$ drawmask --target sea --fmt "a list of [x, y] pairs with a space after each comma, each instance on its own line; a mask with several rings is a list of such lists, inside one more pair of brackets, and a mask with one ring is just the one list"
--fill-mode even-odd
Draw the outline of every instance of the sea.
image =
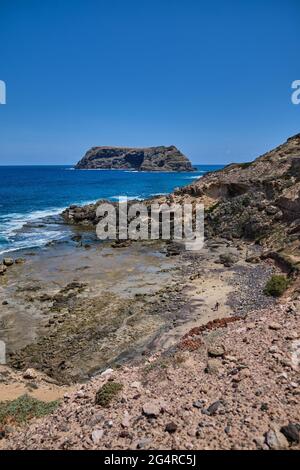
[[53, 240], [63, 240], [66, 236], [69, 229], [64, 223], [60, 215], [63, 210], [72, 204], [82, 205], [102, 199], [116, 201], [125, 197], [129, 199], [142, 199], [160, 194], [168, 194], [176, 188], [190, 184], [193, 180], [201, 177], [206, 173], [223, 167], [219, 165], [195, 165], [196, 171], [192, 173], [141, 172], [118, 170], [76, 170], [71, 166], [0, 166], [0, 254], [15, 251], [40, 247], [44, 247]]

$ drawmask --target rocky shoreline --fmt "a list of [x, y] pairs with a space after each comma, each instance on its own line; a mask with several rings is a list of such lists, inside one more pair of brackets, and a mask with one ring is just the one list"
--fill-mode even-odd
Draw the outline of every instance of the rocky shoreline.
[[[99, 222], [96, 216], [97, 203], [82, 207], [72, 206], [63, 213], [64, 220], [75, 228], [71, 245], [50, 245], [44, 253], [24, 254], [24, 263], [5, 263], [0, 281], [1, 321], [2, 335], [8, 343], [8, 365], [0, 368], [0, 400], [15, 383], [35, 383], [35, 394], [47, 376], [56, 388], [57, 399], [66, 393], [58, 409], [45, 419], [32, 420], [24, 429], [6, 422], [0, 423], [1, 447], [11, 449], [160, 449], [299, 449], [300, 412], [299, 405], [300, 384], [299, 380], [300, 348], [299, 329], [300, 307], [299, 262], [299, 175], [300, 136], [297, 135], [275, 150], [246, 165], [233, 165], [204, 177], [171, 195], [157, 198], [158, 202], [204, 202], [206, 209], [206, 243], [200, 252], [185, 251], [182, 243], [165, 241], [86, 243], [83, 236]], [[285, 291], [276, 299], [265, 288], [273, 277], [286, 280]], [[24, 378], [24, 371], [30, 369], [32, 377]]]
[[[264, 285], [272, 274], [280, 271], [272, 259], [249, 264], [249, 245], [215, 239], [206, 245], [201, 255], [178, 250], [179, 254], [171, 257], [172, 264], [155, 274], [154, 290], [144, 292], [145, 286], [125, 299], [114, 293], [122, 303], [117, 309], [118, 324], [112, 329], [114, 310], [112, 298], [106, 299], [88, 287], [90, 280], [85, 283], [69, 283], [55, 295], [39, 290], [25, 289], [21, 295], [31, 295], [30, 304], [44, 304], [49, 325], [47, 334], [10, 356], [9, 365], [33, 373], [13, 372], [7, 365], [1, 368], [0, 396], [7, 397], [7, 390], [15, 388], [30, 395], [63, 399], [58, 411], [46, 419], [33, 420], [24, 428], [2, 425], [1, 448], [18, 449], [71, 449], [150, 448], [183, 449], [298, 448], [298, 442], [286, 439], [280, 428], [300, 422], [299, 409], [296, 405], [299, 391], [298, 378], [299, 290], [292, 290], [280, 303], [263, 293]], [[122, 383], [122, 391], [107, 408], [94, 403], [96, 391], [106, 383]], [[109, 323], [110, 333], [103, 324], [107, 342], [102, 335], [100, 340], [103, 363], [97, 351], [99, 340], [92, 313], [99, 310], [100, 300], [101, 307], [110, 311]], [[125, 331], [133, 342], [138, 330], [142, 340], [129, 348], [126, 340], [117, 356], [111, 349], [110, 344], [121, 344]], [[131, 246], [117, 249], [108, 248], [110, 255], [106, 259], [123, 254], [124, 258], [130, 256]], [[99, 369], [82, 369], [82, 364], [88, 365], [87, 359], [93, 357]], [[173, 281], [165, 286], [156, 287], [166, 272]], [[235, 263], [224, 267], [224, 254], [235, 255]], [[147, 317], [153, 327], [153, 318], [161, 320], [147, 337]], [[169, 262], [167, 246], [160, 245], [161, 255]], [[93, 248], [77, 247], [82, 251], [95, 258]], [[265, 358], [266, 354], [270, 361], [266, 373]], [[29, 268], [27, 259], [20, 269]], [[79, 381], [87, 381], [86, 385], [74, 384]]]
[[[176, 255], [168, 256], [174, 245], [158, 242], [154, 244], [146, 242], [115, 249], [108, 246], [86, 248], [80, 245], [65, 255], [63, 247], [53, 247], [51, 252], [56, 253], [54, 263], [57, 273], [51, 280], [43, 270], [52, 266], [47, 255], [44, 261], [35, 257], [27, 259], [21, 270], [16, 267], [7, 281], [14, 280], [15, 288], [10, 284], [10, 289], [2, 288], [2, 299], [4, 314], [2, 324], [7, 329], [8, 363], [16, 369], [36, 368], [42, 371], [62, 384], [85, 380], [98, 371], [115, 364], [122, 363], [129, 358], [137, 358], [154, 349], [164, 336], [167, 342], [192, 326], [235, 312], [243, 317], [247, 312], [273, 304], [273, 299], [263, 294], [264, 285], [275, 269], [272, 265], [257, 266], [245, 262], [246, 247], [238, 249], [224, 240], [219, 240], [218, 245], [207, 243], [200, 256], [186, 251], [178, 244]], [[15, 312], [22, 311], [24, 305], [28, 312], [26, 322], [31, 314], [37, 320], [26, 327], [30, 335], [25, 343], [26, 326]], [[223, 266], [221, 257], [229, 253], [235, 256], [236, 262], [230, 267]], [[34, 281], [39, 270], [40, 276], [47, 276], [43, 282]], [[12, 341], [10, 330], [16, 330], [16, 338]], [[134, 270], [137, 262], [145, 271]], [[218, 312], [213, 310], [217, 300], [219, 304]], [[111, 280], [106, 270], [112, 270]], [[115, 277], [114, 272], [119, 268], [119, 275]], [[238, 282], [241, 290], [235, 290]], [[78, 273], [74, 277], [74, 266]], [[61, 287], [54, 287], [59, 283]]]

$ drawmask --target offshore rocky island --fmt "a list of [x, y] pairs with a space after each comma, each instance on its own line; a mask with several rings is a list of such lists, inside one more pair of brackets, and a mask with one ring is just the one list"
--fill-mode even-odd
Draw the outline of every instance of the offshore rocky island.
[[[74, 231], [71, 246], [53, 245], [41, 256], [24, 256], [24, 262], [5, 259], [0, 294], [9, 349], [8, 366], [0, 366], [0, 397], [18, 398], [21, 392], [51, 404], [46, 419], [37, 414], [26, 424], [18, 422], [13, 414], [0, 406], [0, 448], [16, 449], [300, 449], [299, 371], [300, 355], [300, 133], [275, 149], [249, 163], [233, 164], [205, 176], [167, 196], [157, 196], [156, 202], [200, 202], [205, 204], [205, 246], [200, 252], [186, 252], [181, 243], [160, 241], [114, 242], [98, 243], [91, 238], [98, 220], [96, 212], [99, 203], [67, 208], [61, 215]], [[103, 147], [89, 152], [80, 166], [94, 168], [101, 164], [132, 169], [131, 149], [118, 153], [103, 158]], [[178, 168], [169, 156], [160, 168]], [[144, 156], [136, 170], [148, 168]], [[10, 332], [12, 328], [23, 333], [12, 338]]]
[[186, 156], [181, 153], [175, 146], [157, 146], [159, 147], [139, 148], [115, 147], [92, 147], [79, 162], [75, 165], [75, 169], [119, 169], [124, 170], [147, 171], [184, 172], [194, 171], [192, 165]]

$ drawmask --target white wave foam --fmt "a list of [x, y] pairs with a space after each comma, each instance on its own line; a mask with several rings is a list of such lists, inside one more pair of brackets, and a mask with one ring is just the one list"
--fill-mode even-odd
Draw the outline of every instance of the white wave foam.
[[[58, 215], [67, 207], [65, 206], [61, 207], [58, 207], [41, 210], [37, 210], [27, 213], [11, 213], [0, 215], [0, 235], [4, 233], [4, 232], [11, 233], [22, 228], [25, 224], [53, 216]], [[99, 199], [90, 200], [89, 201], [83, 200], [73, 203], [75, 205], [85, 205], [92, 204], [96, 203]]]
[[117, 196], [114, 196], [110, 197], [110, 199], [115, 200], [122, 202], [125, 202], [126, 200], [130, 201], [131, 200], [141, 200], [143, 199], [139, 196], [132, 196], [121, 195]]
[[202, 177], [204, 175], [198, 175], [196, 176], [191, 176], [185, 178], [187, 179], [198, 179]]
[[6, 248], [2, 246], [2, 250], [0, 251], [0, 255], [4, 254], [5, 253], [18, 251], [20, 250], [36, 248], [45, 246], [47, 243], [53, 240], [59, 240], [63, 238], [66, 235], [60, 232], [50, 232], [45, 236], [43, 236], [37, 239], [33, 239], [31, 238], [27, 240], [15, 241], [12, 246]]
[[24, 227], [27, 223], [39, 220], [48, 217], [60, 214], [62, 210], [61, 208], [55, 208], [51, 209], [34, 211], [30, 213], [26, 214], [18, 213], [11, 213], [0, 216], [0, 222], [1, 226], [0, 231], [0, 235], [4, 235], [6, 238], [15, 235], [16, 232]]
[[[60, 239], [65, 236], [65, 232], [61, 230], [50, 230], [49, 227], [45, 228], [40, 228], [37, 232], [33, 230], [20, 234], [21, 230], [29, 223], [40, 221], [42, 223], [45, 218], [59, 215], [64, 210], [66, 206], [62, 207], [58, 207], [41, 210], [37, 210], [27, 213], [11, 213], [0, 215], [0, 239], [2, 243], [0, 243], [0, 254], [7, 252], [29, 248], [40, 247], [44, 245], [48, 242], [54, 239]], [[99, 199], [91, 201], [81, 201], [74, 204], [89, 204], [94, 203]]]

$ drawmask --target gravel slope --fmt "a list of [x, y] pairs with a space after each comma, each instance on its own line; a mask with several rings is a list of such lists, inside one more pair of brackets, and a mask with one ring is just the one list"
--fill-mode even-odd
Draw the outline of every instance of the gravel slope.
[[[158, 353], [137, 365], [106, 372], [83, 386], [76, 392], [66, 395], [59, 409], [48, 418], [33, 422], [23, 432], [9, 434], [1, 442], [3, 448], [12, 449], [133, 449], [140, 448], [163, 449], [299, 449], [299, 427], [291, 426], [282, 433], [280, 429], [290, 423], [300, 425], [299, 393], [300, 331], [300, 297], [294, 301], [249, 314], [246, 319], [238, 319], [218, 328], [218, 323], [193, 336], [193, 341], [183, 341], [175, 348], [163, 354]], [[123, 389], [107, 408], [95, 404], [95, 394], [108, 380], [123, 384]]]

